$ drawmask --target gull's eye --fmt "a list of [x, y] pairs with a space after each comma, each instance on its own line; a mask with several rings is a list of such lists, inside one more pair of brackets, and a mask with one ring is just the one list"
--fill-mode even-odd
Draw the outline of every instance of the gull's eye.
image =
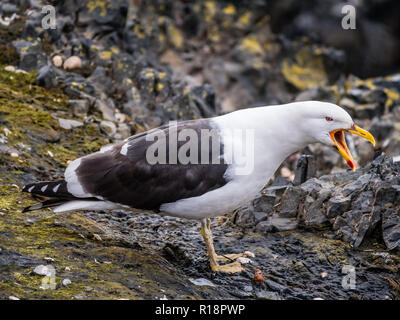
[[325, 116], [325, 120], [331, 122], [329, 121], [333, 121], [333, 118], [327, 116], [326, 118]]

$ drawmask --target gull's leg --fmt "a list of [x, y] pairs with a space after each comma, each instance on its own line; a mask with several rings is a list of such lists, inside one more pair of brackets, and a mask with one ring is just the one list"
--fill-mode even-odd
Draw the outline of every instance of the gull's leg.
[[[217, 260], [222, 260], [217, 256], [214, 248], [212, 234], [210, 226], [210, 219], [206, 218], [201, 221], [201, 233], [204, 239], [206, 246], [211, 268], [214, 271], [218, 271], [228, 273], [234, 273], [243, 271], [241, 264], [237, 261], [227, 264], [223, 265], [218, 264]], [[222, 256], [222, 259], [229, 260], [224, 258]]]

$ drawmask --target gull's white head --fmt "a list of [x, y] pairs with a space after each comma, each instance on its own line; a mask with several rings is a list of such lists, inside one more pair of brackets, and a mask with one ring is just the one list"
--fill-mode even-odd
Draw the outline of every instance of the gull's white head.
[[305, 101], [300, 103], [296, 113], [297, 113], [298, 126], [300, 126], [303, 133], [310, 142], [320, 142], [326, 145], [336, 147], [340, 153], [352, 170], [355, 170], [355, 163], [349, 150], [346, 143], [344, 132], [347, 132], [358, 135], [368, 140], [374, 145], [375, 141], [371, 134], [356, 125], [350, 115], [342, 108], [337, 105], [330, 103], [315, 101]]

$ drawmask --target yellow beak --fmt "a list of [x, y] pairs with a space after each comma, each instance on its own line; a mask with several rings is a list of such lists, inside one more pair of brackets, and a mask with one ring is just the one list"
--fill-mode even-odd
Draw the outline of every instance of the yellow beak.
[[348, 148], [345, 140], [344, 131], [346, 131], [353, 134], [358, 135], [364, 138], [370, 142], [375, 146], [375, 140], [373, 136], [367, 131], [355, 125], [354, 125], [352, 129], [342, 129], [334, 130], [330, 132], [330, 136], [332, 140], [336, 146], [339, 152], [345, 160], [346, 162], [353, 171], [355, 171], [356, 167], [355, 163], [351, 154]]

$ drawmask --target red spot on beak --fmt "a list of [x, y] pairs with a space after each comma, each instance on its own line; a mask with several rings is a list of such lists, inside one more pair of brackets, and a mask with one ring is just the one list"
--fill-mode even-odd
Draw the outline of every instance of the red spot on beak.
[[355, 166], [353, 162], [349, 160], [348, 159], [347, 163], [352, 170], [356, 167]]

